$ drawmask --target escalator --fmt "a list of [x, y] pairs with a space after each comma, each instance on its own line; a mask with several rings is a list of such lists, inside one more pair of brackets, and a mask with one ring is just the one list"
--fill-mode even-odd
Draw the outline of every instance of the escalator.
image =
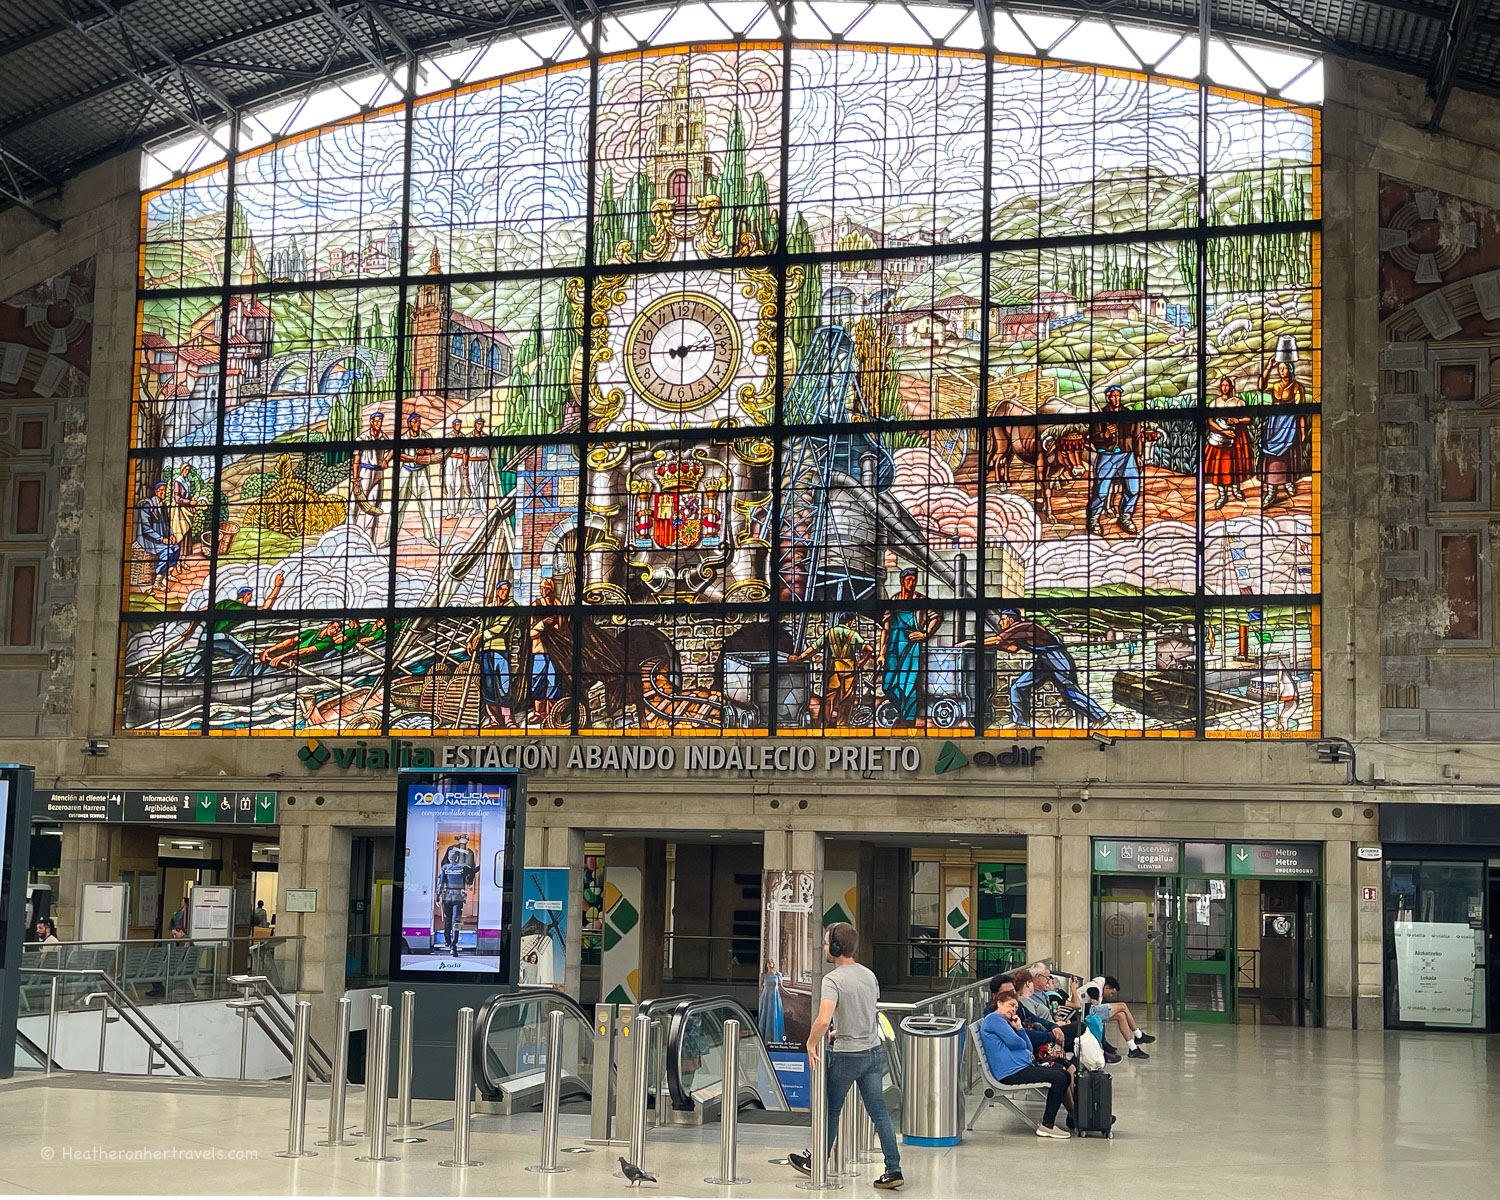
[[666, 1030], [666, 1068], [664, 1074], [672, 1121], [692, 1123], [719, 1120], [724, 1096], [724, 1025], [730, 1018], [740, 1022], [737, 1107], [784, 1113], [790, 1110], [754, 1017], [732, 998], [684, 996], [654, 1003], [648, 1014]]
[[498, 1116], [541, 1110], [551, 1012], [564, 1012], [561, 1100], [565, 1103], [571, 1098], [591, 1096], [594, 1080], [592, 1019], [574, 999], [551, 988], [523, 988], [518, 991], [491, 996], [476, 1014], [473, 1073], [482, 1103]]

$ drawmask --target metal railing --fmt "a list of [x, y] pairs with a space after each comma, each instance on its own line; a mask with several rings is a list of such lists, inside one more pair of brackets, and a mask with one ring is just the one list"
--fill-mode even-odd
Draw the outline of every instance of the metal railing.
[[[300, 987], [302, 937], [246, 937], [138, 939], [105, 942], [24, 944], [19, 972], [19, 1011], [22, 1016], [46, 1010], [51, 1001], [50, 971], [103, 971], [140, 1007], [179, 1002], [229, 999], [239, 992], [229, 980], [234, 974], [254, 974], [267, 978], [280, 992], [293, 993]], [[64, 1012], [86, 1007], [87, 988], [73, 977], [60, 990], [58, 1002]]]
[[101, 1023], [97, 1073], [104, 1073], [109, 1020], [111, 1009], [148, 1047], [147, 1074], [153, 1074], [160, 1056], [161, 1064], [178, 1075], [201, 1077], [201, 1072], [181, 1049], [172, 1043], [118, 983], [104, 970], [97, 968], [65, 968], [37, 967], [31, 971], [48, 979], [51, 1000], [48, 1006], [47, 1042], [43, 1053], [44, 1071], [50, 1075], [56, 1067], [57, 1022], [61, 1012], [56, 1001], [63, 982], [70, 981], [92, 985], [85, 999], [87, 1007], [100, 1000]]
[[669, 932], [664, 937], [664, 980], [673, 982], [753, 984], [757, 982], [761, 960], [758, 937], [740, 937], [673, 933]]
[[[286, 997], [280, 993], [268, 977], [259, 975], [234, 975], [227, 981], [241, 992], [240, 998], [229, 1002], [228, 1006], [244, 1013], [243, 1020], [253, 1020], [276, 1049], [286, 1057], [289, 1064], [296, 1065], [296, 1011]], [[317, 1042], [309, 1037], [307, 1069], [318, 1082], [329, 1082], [333, 1076], [333, 1062]], [[242, 1076], [244, 1060], [244, 1035], [246, 1030], [242, 1028]]]

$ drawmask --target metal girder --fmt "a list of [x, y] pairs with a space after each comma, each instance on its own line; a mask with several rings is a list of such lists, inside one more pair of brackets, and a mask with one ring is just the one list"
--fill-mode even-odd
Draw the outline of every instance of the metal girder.
[[[405, 94], [407, 86], [395, 74], [377, 47], [372, 45], [339, 11], [330, 0], [317, 0], [318, 7], [347, 43], [351, 46], [400, 93]], [[361, 3], [356, 9], [357, 13], [370, 8], [368, 4]]]
[[[54, 6], [66, 22], [130, 76], [133, 81], [150, 93], [155, 101], [169, 108], [190, 126], [212, 141], [219, 142], [214, 129], [200, 112], [167, 91], [135, 60], [135, 47], [139, 45], [146, 48], [170, 77], [175, 78], [185, 97], [190, 99], [195, 93], [209, 101], [228, 119], [234, 120], [238, 113], [233, 104], [196, 70], [167, 51], [150, 35], [127, 24], [122, 13], [107, 0], [87, 0], [90, 8], [102, 14], [99, 20], [86, 21], [76, 14], [71, 0], [53, 0]], [[108, 40], [97, 36], [96, 32], [103, 24], [112, 27], [119, 38], [123, 51]]]
[[1436, 56], [1429, 76], [1428, 91], [1434, 102], [1433, 111], [1428, 123], [1429, 130], [1436, 131], [1440, 124], [1456, 78], [1461, 59], [1473, 36], [1478, 10], [1477, 0], [1455, 0]]
[[0, 143], [0, 196], [8, 199], [54, 229], [60, 228], [60, 222], [44, 213], [37, 207], [31, 192], [22, 178], [21, 173], [41, 182], [47, 187], [52, 187], [45, 175]]

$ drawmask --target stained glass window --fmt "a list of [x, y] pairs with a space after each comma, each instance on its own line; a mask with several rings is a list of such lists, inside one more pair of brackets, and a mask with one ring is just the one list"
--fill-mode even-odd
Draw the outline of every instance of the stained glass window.
[[597, 61], [571, 31], [446, 59], [412, 98], [283, 136], [243, 134], [245, 150], [145, 194], [129, 481], [119, 726], [163, 733], [548, 733], [1301, 736], [1318, 732], [1319, 111], [1292, 102], [1136, 71], [1016, 55], [998, 32], [987, 47], [969, 12], [925, 30], [906, 7], [807, 4], [784, 30], [747, 3], [601, 21]]

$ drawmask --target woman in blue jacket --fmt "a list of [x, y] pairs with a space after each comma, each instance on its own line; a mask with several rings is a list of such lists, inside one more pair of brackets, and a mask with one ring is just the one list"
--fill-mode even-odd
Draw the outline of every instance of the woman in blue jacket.
[[1054, 1122], [1060, 1106], [1066, 1108], [1071, 1118], [1074, 1114], [1071, 1069], [1058, 1066], [1038, 1066], [1033, 1064], [1033, 1047], [1018, 1015], [1019, 1001], [1012, 992], [1001, 996], [992, 1012], [981, 1022], [979, 1036], [992, 1074], [1004, 1084], [1043, 1083], [1049, 1086], [1042, 1123], [1036, 1130], [1038, 1136], [1065, 1139], [1070, 1136], [1066, 1129], [1058, 1129]]

